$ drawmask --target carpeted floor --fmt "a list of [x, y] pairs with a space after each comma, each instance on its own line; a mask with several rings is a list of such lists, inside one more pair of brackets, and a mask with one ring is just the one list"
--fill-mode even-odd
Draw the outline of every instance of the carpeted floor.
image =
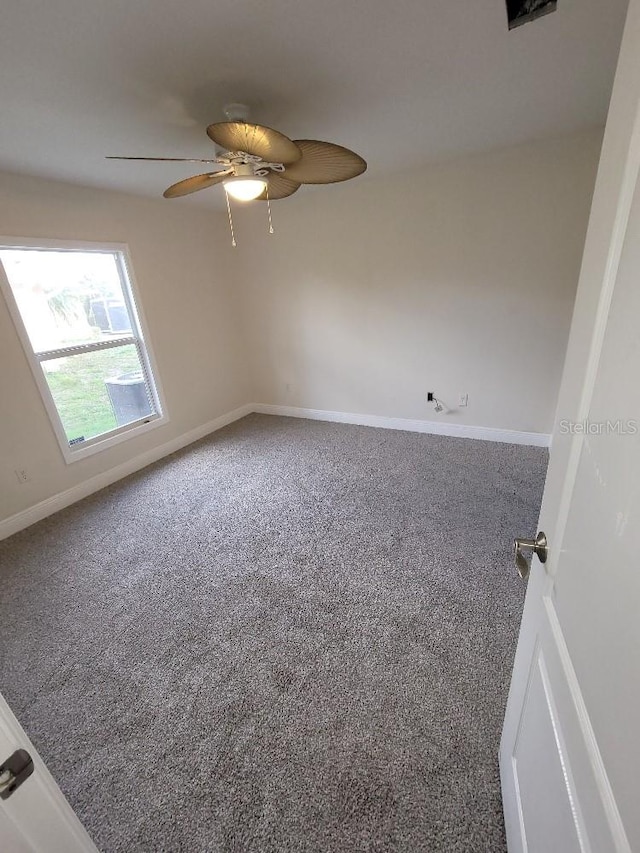
[[511, 562], [511, 537], [534, 534], [547, 459], [545, 450], [343, 425], [254, 415], [0, 543], [1, 689], [99, 848], [106, 853], [210, 853], [305, 851], [312, 853], [505, 851], [497, 764], [498, 742], [525, 589]]

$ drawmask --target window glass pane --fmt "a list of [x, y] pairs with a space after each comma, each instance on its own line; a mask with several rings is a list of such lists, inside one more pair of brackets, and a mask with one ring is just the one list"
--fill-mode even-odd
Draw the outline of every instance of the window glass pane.
[[111, 253], [49, 250], [0, 249], [0, 257], [34, 350], [40, 352], [68, 346], [131, 335], [131, 324], [123, 294], [115, 256]]
[[145, 379], [137, 348], [133, 343], [98, 351], [47, 360], [41, 364], [69, 442], [74, 445], [131, 422], [155, 414], [152, 395]]

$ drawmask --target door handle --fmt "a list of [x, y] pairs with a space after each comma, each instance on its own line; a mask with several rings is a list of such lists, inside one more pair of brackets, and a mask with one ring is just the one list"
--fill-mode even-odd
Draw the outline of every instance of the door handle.
[[545, 563], [548, 555], [548, 541], [545, 533], [540, 530], [535, 539], [517, 538], [514, 539], [514, 550], [515, 562], [521, 579], [526, 580], [530, 571], [530, 565], [524, 556], [523, 549], [530, 549], [537, 556], [541, 563]]
[[18, 749], [0, 765], [0, 799], [4, 800], [9, 798], [12, 794], [34, 771], [34, 766], [32, 758], [26, 750], [22, 749]]

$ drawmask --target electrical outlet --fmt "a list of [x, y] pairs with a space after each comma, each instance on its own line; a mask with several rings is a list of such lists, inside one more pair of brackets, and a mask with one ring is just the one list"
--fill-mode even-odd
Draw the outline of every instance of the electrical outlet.
[[27, 470], [28, 469], [16, 469], [15, 474], [19, 483], [23, 484], [29, 482], [31, 478]]
[[468, 393], [464, 393], [459, 395], [458, 403], [458, 407], [460, 408], [467, 407], [468, 405]]
[[432, 402], [434, 401], [434, 397], [433, 392], [428, 392], [427, 395], [427, 400], [428, 402]]

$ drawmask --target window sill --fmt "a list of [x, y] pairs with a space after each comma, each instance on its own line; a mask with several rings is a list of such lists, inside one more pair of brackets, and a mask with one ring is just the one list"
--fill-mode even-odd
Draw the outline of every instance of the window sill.
[[146, 418], [140, 422], [124, 426], [101, 437], [97, 437], [74, 447], [60, 444], [65, 463], [70, 464], [93, 455], [141, 435], [168, 423], [168, 415], [164, 414], [150, 419]]

